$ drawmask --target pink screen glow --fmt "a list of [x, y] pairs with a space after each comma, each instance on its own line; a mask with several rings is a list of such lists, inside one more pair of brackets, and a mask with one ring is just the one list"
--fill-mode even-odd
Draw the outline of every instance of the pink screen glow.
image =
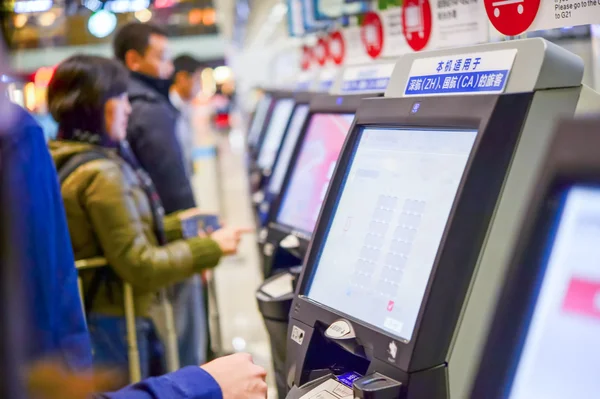
[[312, 117], [289, 184], [284, 195], [284, 199], [277, 218], [277, 222], [306, 233], [311, 234], [313, 230], [339, 155], [355, 115], [349, 114], [316, 114]]

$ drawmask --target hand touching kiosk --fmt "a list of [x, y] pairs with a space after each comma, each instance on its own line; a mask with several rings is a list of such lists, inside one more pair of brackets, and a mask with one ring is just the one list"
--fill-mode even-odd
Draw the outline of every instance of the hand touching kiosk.
[[482, 245], [487, 250], [495, 236], [488, 229], [501, 218], [514, 219], [508, 211], [515, 201], [524, 201], [520, 193], [533, 183], [530, 170], [536, 170], [547, 145], [555, 116], [574, 112], [582, 91], [583, 64], [580, 58], [540, 38], [405, 55], [397, 62], [385, 98], [363, 100], [333, 177], [305, 264], [292, 307], [288, 335], [288, 368], [289, 398], [329, 397], [442, 398], [464, 399], [471, 387], [468, 375], [475, 365], [472, 349], [462, 344], [483, 328], [485, 317], [468, 306], [476, 307], [487, 293], [481, 289], [490, 283], [481, 277], [482, 270], [492, 266], [478, 262]]
[[592, 399], [600, 396], [600, 382], [597, 364], [600, 354], [600, 245], [600, 119], [564, 122], [560, 125], [536, 184], [514, 245], [511, 259], [502, 269], [504, 286], [499, 297], [472, 397], [495, 399], [565, 398]]

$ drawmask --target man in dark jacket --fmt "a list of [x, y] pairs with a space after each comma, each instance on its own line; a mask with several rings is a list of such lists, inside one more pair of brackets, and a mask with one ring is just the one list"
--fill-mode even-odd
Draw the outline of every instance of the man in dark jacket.
[[131, 23], [122, 28], [117, 34], [113, 44], [115, 56], [131, 71], [131, 79], [128, 91], [132, 107], [128, 129], [128, 141], [142, 166], [152, 178], [167, 214], [178, 211], [196, 207], [192, 187], [186, 172], [182, 150], [176, 134], [178, 112], [169, 100], [169, 92], [173, 70], [173, 64], [170, 57], [168, 39], [164, 30], [151, 24]]

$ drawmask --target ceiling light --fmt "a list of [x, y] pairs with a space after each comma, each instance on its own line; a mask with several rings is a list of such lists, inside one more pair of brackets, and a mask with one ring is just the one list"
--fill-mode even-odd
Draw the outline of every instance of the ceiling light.
[[116, 15], [108, 11], [104, 10], [101, 10], [91, 15], [88, 21], [88, 29], [90, 33], [94, 36], [98, 38], [102, 38], [106, 37], [112, 33], [115, 29], [117, 25], [117, 19]]

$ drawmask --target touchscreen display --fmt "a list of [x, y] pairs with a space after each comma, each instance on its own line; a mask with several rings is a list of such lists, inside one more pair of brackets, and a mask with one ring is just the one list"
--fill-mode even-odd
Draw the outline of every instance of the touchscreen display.
[[338, 194], [337, 207], [331, 217], [329, 228], [316, 263], [307, 297], [313, 300], [384, 331], [406, 342], [411, 340], [431, 272], [456, 194], [477, 135], [477, 131], [363, 128], [353, 158], [346, 172], [345, 181]]
[[268, 95], [264, 95], [257, 106], [254, 117], [248, 136], [248, 141], [250, 145], [256, 145], [259, 141], [263, 126], [265, 122], [271, 103], [271, 97]]
[[314, 114], [311, 118], [293, 173], [287, 186], [277, 218], [277, 222], [308, 234], [312, 234], [317, 219], [340, 152], [354, 118], [354, 114]]
[[271, 169], [281, 143], [282, 139], [287, 127], [294, 105], [294, 99], [280, 99], [276, 102], [266, 133], [265, 138], [260, 150], [258, 160], [258, 166], [262, 169]]
[[600, 262], [600, 187], [576, 186], [567, 191], [555, 232], [550, 238], [549, 248], [541, 284], [510, 392], [509, 399], [529, 399], [533, 398], [556, 399], [570, 398], [585, 399], [599, 398], [600, 392], [600, 382], [598, 371], [598, 360], [600, 356]]
[[275, 164], [273, 172], [269, 181], [268, 191], [274, 195], [279, 193], [288, 168], [289, 163], [292, 156], [304, 123], [308, 114], [309, 108], [308, 104], [300, 104], [302, 105], [297, 105], [294, 111], [287, 135], [285, 137], [280, 154]]

